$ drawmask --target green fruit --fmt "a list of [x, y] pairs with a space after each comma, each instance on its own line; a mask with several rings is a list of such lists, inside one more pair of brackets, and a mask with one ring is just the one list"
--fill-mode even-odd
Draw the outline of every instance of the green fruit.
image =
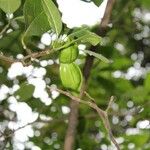
[[80, 89], [82, 82], [82, 74], [79, 67], [75, 64], [73, 63], [69, 63], [71, 64], [60, 64], [60, 76], [63, 86], [69, 89], [76, 90], [76, 91], [80, 90]]
[[77, 45], [72, 45], [74, 46], [71, 46], [62, 50], [60, 53], [59, 59], [61, 63], [71, 63], [75, 61], [77, 59], [78, 55], [78, 49]]

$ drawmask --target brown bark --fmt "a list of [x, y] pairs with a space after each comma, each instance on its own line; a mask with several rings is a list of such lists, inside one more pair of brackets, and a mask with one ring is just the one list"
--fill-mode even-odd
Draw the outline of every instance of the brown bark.
[[[78, 102], [71, 100], [70, 105], [71, 113], [70, 111], [68, 126], [66, 133], [64, 145], [64, 150], [73, 150], [74, 146], [76, 131], [76, 129], [78, 124], [79, 108], [79, 102]], [[111, 14], [113, 6], [115, 2], [115, 0], [108, 0], [106, 8], [103, 19], [102, 20], [100, 26], [100, 30], [98, 32], [99, 35], [104, 34], [105, 32], [110, 19]], [[91, 69], [93, 65], [94, 59], [95, 58], [91, 56], [87, 56], [86, 61], [84, 65], [83, 72], [84, 82], [81, 90], [80, 97], [81, 98], [83, 97], [83, 93], [85, 90], [87, 86], [87, 82], [90, 75]], [[92, 51], [96, 51], [96, 47], [92, 46], [91, 49]]]

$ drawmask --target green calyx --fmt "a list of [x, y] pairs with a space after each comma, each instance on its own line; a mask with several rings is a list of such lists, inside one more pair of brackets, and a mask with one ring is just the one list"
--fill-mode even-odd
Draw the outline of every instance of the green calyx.
[[79, 67], [74, 63], [69, 63], [71, 64], [60, 64], [60, 76], [62, 83], [64, 87], [75, 91], [79, 91], [81, 87], [82, 81], [83, 80], [81, 71]]
[[78, 55], [79, 51], [78, 53], [78, 49], [77, 45], [72, 45], [74, 46], [71, 46], [62, 50], [60, 53], [59, 59], [60, 63], [65, 63], [66, 64], [71, 63], [75, 61], [77, 59]]

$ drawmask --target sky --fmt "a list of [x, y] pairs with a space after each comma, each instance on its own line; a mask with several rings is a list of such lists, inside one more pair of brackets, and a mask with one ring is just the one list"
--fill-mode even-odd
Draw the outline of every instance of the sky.
[[59, 9], [62, 13], [62, 21], [68, 25], [66, 26], [70, 28], [77, 27], [81, 27], [83, 25], [87, 25], [91, 26], [96, 24], [100, 22], [104, 14], [107, 2], [107, 0], [104, 0], [100, 6], [98, 8], [92, 1], [91, 3], [87, 3], [83, 1], [79, 0], [57, 0], [57, 1], [59, 5]]

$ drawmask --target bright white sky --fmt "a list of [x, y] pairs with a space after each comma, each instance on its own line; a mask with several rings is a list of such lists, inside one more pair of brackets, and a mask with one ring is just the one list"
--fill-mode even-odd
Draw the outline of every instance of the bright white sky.
[[66, 23], [69, 28], [78, 27], [80, 27], [82, 25], [90, 25], [90, 26], [94, 25], [99, 22], [100, 22], [101, 18], [103, 17], [107, 2], [107, 0], [104, 0], [102, 4], [98, 7], [92, 2], [93, 3], [87, 3], [80, 0], [57, 0], [58, 4], [59, 4], [59, 8], [62, 13], [62, 19], [64, 23]]

